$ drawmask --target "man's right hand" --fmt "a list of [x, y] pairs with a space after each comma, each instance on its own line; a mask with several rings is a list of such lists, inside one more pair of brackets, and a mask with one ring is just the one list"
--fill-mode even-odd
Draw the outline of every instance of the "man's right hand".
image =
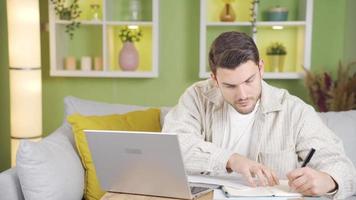
[[[243, 176], [249, 184], [249, 185], [254, 187], [259, 186], [267, 186], [267, 185], [271, 186], [279, 184], [279, 181], [274, 171], [263, 165], [238, 154], [234, 153], [229, 159], [226, 168], [229, 170], [231, 170], [243, 175]], [[257, 179], [257, 185], [254, 179], [255, 176]]]

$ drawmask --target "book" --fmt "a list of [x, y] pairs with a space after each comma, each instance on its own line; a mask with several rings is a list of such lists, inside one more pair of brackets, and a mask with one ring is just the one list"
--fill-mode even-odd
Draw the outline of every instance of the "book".
[[288, 184], [288, 180], [280, 180], [280, 185], [261, 187], [256, 187], [240, 188], [236, 188], [229, 186], [222, 186], [221, 188], [224, 193], [227, 197], [302, 197], [302, 194], [295, 192], [291, 191], [291, 190]]
[[288, 180], [279, 180], [280, 184], [272, 187], [269, 186], [265, 187], [252, 187], [248, 186], [241, 175], [234, 173], [226, 175], [228, 174], [211, 176], [203, 175], [192, 175], [188, 176], [188, 181], [191, 183], [198, 183], [202, 184], [219, 186], [223, 192], [227, 197], [282, 197], [302, 197], [302, 194], [294, 192], [292, 192], [288, 184]]

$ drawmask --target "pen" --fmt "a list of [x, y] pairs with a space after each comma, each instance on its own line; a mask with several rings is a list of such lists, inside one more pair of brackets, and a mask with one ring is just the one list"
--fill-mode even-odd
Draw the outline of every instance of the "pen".
[[301, 167], [304, 167], [308, 164], [312, 157], [315, 152], [315, 149], [313, 148], [311, 148], [306, 158], [303, 162]]

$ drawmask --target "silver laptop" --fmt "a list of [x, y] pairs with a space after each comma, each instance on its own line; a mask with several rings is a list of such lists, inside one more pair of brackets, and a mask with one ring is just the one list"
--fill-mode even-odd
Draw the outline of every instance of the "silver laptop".
[[147, 132], [112, 131], [90, 130], [84, 130], [87, 140], [101, 188], [107, 191], [124, 193], [137, 194], [188, 199], [194, 199], [211, 191], [211, 189], [204, 187], [190, 187], [187, 180], [177, 135], [165, 133]]

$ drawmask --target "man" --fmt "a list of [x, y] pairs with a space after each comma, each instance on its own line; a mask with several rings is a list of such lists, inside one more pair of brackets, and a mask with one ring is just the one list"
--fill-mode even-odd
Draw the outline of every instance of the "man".
[[[330, 195], [336, 198], [344, 198], [355, 193], [356, 189], [356, 171], [350, 160], [345, 156], [341, 141], [322, 122], [313, 108], [298, 98], [289, 94], [286, 90], [274, 88], [263, 81], [264, 65], [259, 56], [258, 50], [253, 40], [244, 33], [234, 32], [226, 32], [217, 37], [211, 47], [209, 54], [209, 62], [212, 73], [210, 79], [196, 83], [187, 89], [180, 99], [178, 105], [172, 109], [165, 119], [163, 132], [174, 132], [179, 133], [179, 138], [186, 168], [191, 173], [211, 174], [224, 173], [233, 171], [242, 175], [251, 186], [262, 185], [273, 185], [278, 184], [278, 177], [287, 178], [292, 189], [305, 195]], [[312, 147], [317, 150], [306, 167], [301, 168], [299, 162], [304, 159]]]

